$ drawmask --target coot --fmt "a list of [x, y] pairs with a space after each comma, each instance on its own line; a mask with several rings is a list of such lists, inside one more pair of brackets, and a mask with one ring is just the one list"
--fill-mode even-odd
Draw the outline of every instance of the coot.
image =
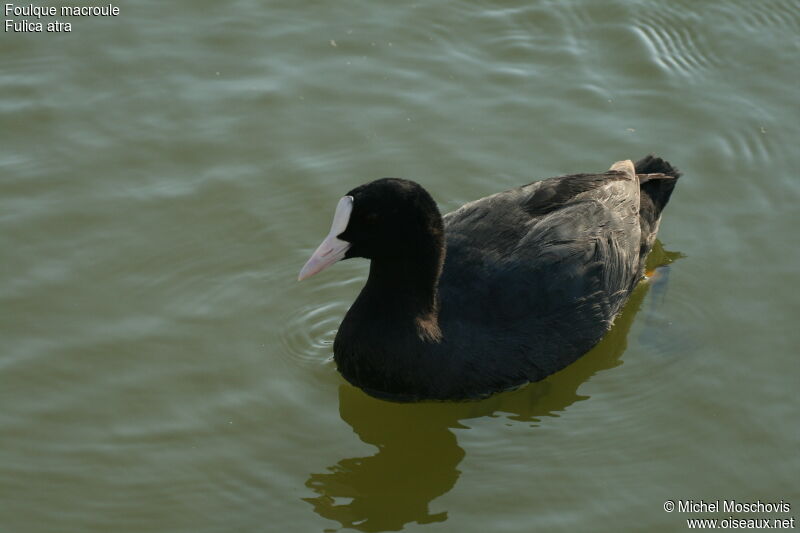
[[330, 232], [299, 273], [299, 280], [306, 279], [341, 259], [360, 257], [372, 260], [367, 282], [339, 326], [334, 345], [334, 360], [345, 379], [374, 396], [397, 401], [474, 399], [540, 380], [572, 363], [601, 339], [644, 274], [645, 259], [655, 239], [661, 215], [680, 174], [669, 162], [649, 155], [634, 164], [628, 160], [615, 163], [608, 172], [561, 176], [539, 181], [474, 201], [442, 217], [431, 195], [417, 183], [405, 179], [383, 178], [355, 188], [338, 202]]

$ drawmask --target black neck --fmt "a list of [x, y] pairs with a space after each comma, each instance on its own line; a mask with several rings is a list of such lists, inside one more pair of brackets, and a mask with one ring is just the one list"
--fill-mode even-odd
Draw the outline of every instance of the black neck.
[[372, 258], [368, 280], [358, 299], [367, 313], [373, 310], [383, 319], [392, 321], [396, 325], [404, 323], [415, 330], [416, 335], [425, 341], [438, 341], [441, 337], [438, 322], [438, 282], [444, 258], [444, 251], [441, 233], [437, 232], [417, 240], [415, 246], [409, 247], [402, 254]]
[[371, 262], [369, 276], [363, 291], [369, 295], [373, 295], [384, 298], [391, 295], [391, 302], [383, 302], [404, 313], [411, 313], [415, 316], [433, 313], [436, 309], [438, 280], [441, 268], [441, 252], [435, 257], [404, 256], [406, 257], [373, 259]]

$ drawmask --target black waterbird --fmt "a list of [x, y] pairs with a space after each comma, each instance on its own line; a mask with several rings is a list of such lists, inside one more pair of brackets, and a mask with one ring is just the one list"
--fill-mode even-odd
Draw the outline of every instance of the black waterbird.
[[353, 189], [339, 201], [330, 232], [300, 272], [299, 279], [310, 277], [341, 259], [360, 257], [372, 260], [367, 282], [340, 325], [334, 344], [334, 359], [343, 377], [373, 396], [399, 401], [448, 400], [478, 398], [540, 380], [570, 364], [594, 346], [608, 330], [636, 284], [643, 278], [645, 260], [655, 240], [662, 213], [680, 174], [669, 162], [649, 155], [634, 164], [628, 160], [615, 163], [608, 172], [558, 176], [478, 199], [442, 217], [429, 192], [411, 180], [382, 178]]

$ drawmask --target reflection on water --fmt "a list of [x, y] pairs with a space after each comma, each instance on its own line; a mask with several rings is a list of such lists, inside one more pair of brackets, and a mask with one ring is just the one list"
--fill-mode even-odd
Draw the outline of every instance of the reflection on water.
[[499, 394], [480, 401], [407, 404], [389, 402], [371, 397], [347, 383], [339, 387], [340, 417], [353, 428], [361, 441], [376, 446], [379, 451], [373, 456], [344, 458], [325, 473], [312, 473], [305, 484], [319, 496], [303, 499], [312, 504], [319, 516], [339, 522], [341, 526], [367, 532], [401, 530], [406, 524], [415, 522], [421, 524], [446, 521], [448, 512], [430, 513], [429, 503], [453, 488], [460, 474], [457, 467], [465, 455], [451, 428], [468, 428], [460, 421], [501, 413], [507, 415], [507, 419], [535, 426], [541, 416], [556, 416], [574, 403], [589, 398], [578, 393], [578, 388], [597, 372], [619, 366], [627, 344], [627, 336], [649, 290], [653, 287], [655, 293], [663, 292], [670, 262], [682, 257], [680, 253], [665, 251], [658, 240], [648, 260], [648, 269], [659, 267], [652, 281], [638, 286], [608, 334], [593, 350], [561, 372], [515, 391]]
[[453, 488], [460, 473], [457, 466], [464, 457], [464, 450], [458, 446], [456, 436], [448, 429], [458, 426], [458, 412], [445, 404], [401, 405], [373, 399], [350, 385], [342, 385], [339, 390], [340, 412], [342, 418], [351, 426], [362, 441], [377, 447], [378, 451], [374, 456], [346, 458], [329, 468], [329, 473], [311, 475], [306, 485], [320, 496], [306, 499], [321, 516], [339, 522], [342, 526], [367, 531], [399, 530], [408, 522], [427, 523], [447, 520], [447, 513], [431, 513], [428, 508], [430, 502]]

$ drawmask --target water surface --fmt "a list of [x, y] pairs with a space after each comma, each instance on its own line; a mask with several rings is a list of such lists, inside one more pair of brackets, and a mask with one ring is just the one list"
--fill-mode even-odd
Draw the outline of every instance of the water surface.
[[[800, 3], [791, 0], [706, 2], [638, 0], [426, 3], [165, 2], [143, 1], [121, 5], [120, 17], [75, 19], [71, 34], [0, 34], [0, 414], [0, 530], [14, 532], [61, 532], [396, 531], [671, 531], [683, 528], [686, 515], [662, 510], [665, 499], [788, 501], [800, 509], [798, 410], [798, 223]], [[540, 383], [476, 403], [400, 405], [374, 400], [343, 382], [330, 359], [334, 330], [365, 280], [367, 264], [347, 261], [300, 285], [294, 276], [327, 230], [338, 197], [360, 183], [382, 176], [414, 178], [430, 190], [444, 212], [491, 193], [551, 175], [603, 170], [615, 161], [651, 153], [662, 154], [685, 172], [660, 228], [662, 281], [638, 288], [607, 339], [578, 363]]]

